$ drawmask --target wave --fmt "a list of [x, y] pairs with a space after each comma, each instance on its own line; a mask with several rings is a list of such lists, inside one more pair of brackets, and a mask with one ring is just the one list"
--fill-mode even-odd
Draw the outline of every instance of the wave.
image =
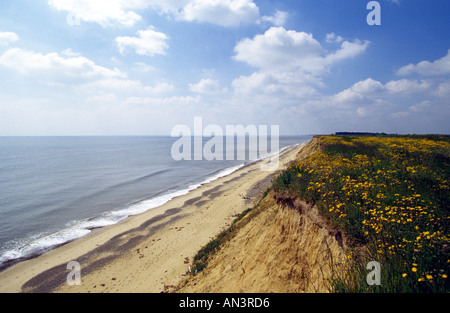
[[172, 169], [163, 169], [165, 170], [156, 171], [149, 174], [144, 175], [127, 181], [122, 182], [108, 188], [117, 188], [128, 185], [138, 183], [142, 181], [146, 180], [157, 175], [163, 174], [170, 171]]

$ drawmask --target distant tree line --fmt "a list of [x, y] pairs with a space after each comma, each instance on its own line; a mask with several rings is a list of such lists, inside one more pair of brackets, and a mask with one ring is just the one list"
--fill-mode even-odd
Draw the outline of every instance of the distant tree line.
[[375, 136], [384, 136], [389, 135], [383, 132], [381, 133], [363, 132], [337, 132], [334, 134], [339, 136], [348, 135], [358, 135]]

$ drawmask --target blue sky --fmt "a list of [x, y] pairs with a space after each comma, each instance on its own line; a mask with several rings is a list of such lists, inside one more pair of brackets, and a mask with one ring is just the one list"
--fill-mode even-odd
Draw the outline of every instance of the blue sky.
[[247, 0], [98, 0], [94, 1], [80, 0], [0, 1], [0, 135], [169, 135], [176, 125], [185, 124], [193, 128], [194, 116], [202, 116], [204, 125], [280, 125], [281, 134], [312, 134], [342, 131], [363, 131], [397, 133], [450, 133], [450, 18], [450, 2], [446, 0], [381, 0], [381, 25], [369, 26], [366, 21], [368, 0], [297, 0], [293, 1]]

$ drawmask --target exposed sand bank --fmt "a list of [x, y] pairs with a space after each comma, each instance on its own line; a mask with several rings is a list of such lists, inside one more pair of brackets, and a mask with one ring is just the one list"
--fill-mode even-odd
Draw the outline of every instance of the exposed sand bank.
[[[295, 158], [302, 145], [282, 151], [278, 169], [270, 172], [261, 171], [260, 165], [268, 160], [258, 162], [242, 168], [231, 174], [204, 185], [159, 207], [139, 215], [128, 218], [124, 222], [95, 231], [88, 236], [51, 251], [37, 258], [20, 263], [0, 273], [0, 292], [124, 292], [162, 292], [165, 287], [178, 284], [187, 272], [190, 262], [197, 251], [232, 222], [235, 216], [253, 205], [270, 185], [272, 175]], [[65, 282], [69, 271], [66, 265], [71, 261], [77, 261], [81, 266], [81, 285], [70, 286]]]
[[[330, 282], [335, 272], [339, 270], [345, 259], [346, 241], [341, 231], [332, 227], [327, 219], [323, 218], [316, 206], [288, 194], [278, 193], [273, 190], [251, 212], [235, 224], [234, 232], [215, 253], [209, 256], [206, 268], [195, 276], [191, 276], [180, 284], [179, 293], [320, 293], [332, 291]], [[314, 139], [303, 147], [296, 160], [305, 159], [317, 150], [318, 141]]]
[[333, 274], [333, 267], [343, 263], [345, 256], [345, 245], [341, 233], [331, 228], [321, 216], [316, 207], [300, 200], [291, 201], [278, 198], [274, 192], [270, 192], [258, 207], [254, 209], [255, 216], [247, 221], [243, 221], [244, 226], [213, 255], [209, 258], [207, 267], [201, 272], [180, 284], [181, 288], [176, 292], [183, 293], [325, 293], [331, 291], [330, 281]]

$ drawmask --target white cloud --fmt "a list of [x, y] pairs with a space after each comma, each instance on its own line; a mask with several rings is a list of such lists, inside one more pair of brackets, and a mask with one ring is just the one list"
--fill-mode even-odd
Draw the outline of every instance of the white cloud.
[[272, 16], [264, 16], [262, 17], [262, 21], [268, 22], [273, 24], [275, 26], [283, 26], [286, 22], [287, 19], [289, 15], [287, 12], [276, 10], [275, 14]]
[[77, 102], [84, 98], [93, 99], [103, 99], [110, 103], [112, 98], [118, 104], [123, 98], [132, 95], [145, 97], [156, 96], [173, 92], [175, 88], [172, 84], [165, 82], [157, 82], [152, 85], [143, 84], [140, 80], [129, 79], [127, 74], [116, 68], [112, 69], [102, 66], [96, 64], [92, 61], [68, 49], [60, 53], [54, 52], [46, 54], [16, 48], [12, 48], [0, 55], [0, 68], [4, 67], [13, 71], [27, 79], [32, 91], [34, 86], [39, 86], [39, 90], [43, 90], [42, 86], [51, 88], [56, 87], [53, 97], [56, 99], [61, 96], [71, 102]]
[[422, 61], [417, 64], [410, 64], [400, 68], [397, 72], [398, 75], [407, 76], [405, 75], [417, 74], [415, 73], [425, 76], [438, 76], [450, 74], [450, 49], [449, 49], [446, 56], [442, 57], [442, 58], [432, 62], [428, 61]]
[[273, 69], [284, 70], [298, 67], [308, 72], [315, 72], [323, 50], [319, 42], [313, 38], [312, 34], [290, 30], [286, 30], [282, 27], [272, 27], [262, 35], [257, 35], [252, 39], [247, 38], [239, 42], [234, 49], [235, 53], [234, 60], [245, 62], [255, 67], [262, 69]]
[[[68, 12], [67, 21], [69, 25], [77, 25], [83, 22], [94, 22], [99, 24], [104, 27], [119, 25], [132, 26], [143, 18], [136, 11], [151, 8], [157, 10], [162, 14], [166, 14], [176, 19], [191, 22], [208, 23], [226, 27], [247, 24], [257, 23], [260, 21], [259, 8], [252, 0], [156, 0], [150, 1], [138, 0], [48, 0], [49, 5], [59, 11], [64, 11]], [[277, 11], [274, 16], [266, 17], [262, 19], [278, 26], [283, 25], [287, 17], [285, 12]]]
[[347, 41], [343, 42], [340, 49], [327, 55], [325, 50], [312, 34], [291, 30], [287, 30], [282, 27], [272, 27], [262, 35], [257, 35], [252, 39], [247, 38], [239, 42], [236, 46], [234, 59], [245, 62], [257, 68], [280, 71], [281, 70], [298, 70], [315, 75], [320, 75], [326, 72], [328, 66], [336, 62], [344, 59], [351, 58], [365, 51], [369, 42], [356, 41], [352, 43]]
[[431, 90], [431, 82], [427, 81], [420, 81], [414, 80], [402, 79], [400, 80], [394, 80], [387, 83], [385, 85], [386, 90], [391, 93], [396, 94], [410, 94], [423, 92], [429, 90]]
[[149, 6], [156, 10], [158, 10], [160, 14], [162, 14], [177, 15], [183, 8], [185, 6], [191, 2], [193, 1], [191, 0], [153, 0], [150, 2], [149, 0]]
[[19, 40], [19, 36], [16, 33], [12, 32], [0, 32], [0, 48], [3, 44], [3, 46], [6, 46], [10, 44]]
[[326, 35], [326, 42], [329, 43], [339, 43], [343, 41], [344, 39], [340, 36], [339, 36], [334, 33], [330, 33]]
[[382, 83], [378, 81], [373, 80], [371, 77], [367, 79], [356, 83], [349, 88], [340, 92], [333, 96], [333, 101], [340, 103], [348, 103], [357, 102], [378, 93], [385, 89]]
[[352, 86], [350, 88], [351, 91], [362, 94], [371, 94], [376, 93], [383, 89], [384, 87], [382, 83], [371, 78], [356, 83]]
[[241, 76], [232, 81], [232, 86], [236, 94], [236, 95], [243, 96], [247, 95], [255, 99], [257, 98], [270, 96], [270, 99], [278, 101], [282, 99], [286, 100], [291, 99], [308, 99], [318, 95], [317, 90], [310, 85], [320, 85], [320, 81], [310, 76], [301, 73], [285, 72], [284, 73], [266, 72], [258, 71], [249, 76]]
[[251, 0], [192, 0], [184, 6], [177, 18], [187, 21], [192, 21], [209, 23], [224, 26], [236, 26], [242, 24], [247, 24], [256, 22], [259, 18], [259, 9], [255, 3]]
[[280, 98], [289, 100], [315, 98], [319, 94], [315, 87], [323, 87], [322, 77], [328, 75], [331, 67], [341, 60], [348, 59], [364, 52], [369, 43], [357, 41], [351, 43], [345, 40], [339, 49], [328, 53], [317, 40], [310, 33], [287, 30], [282, 27], [272, 27], [263, 34], [257, 35], [252, 39], [248, 38], [242, 40], [236, 45], [234, 59], [244, 62], [257, 68], [256, 72], [248, 76], [242, 76], [236, 79], [232, 83], [233, 88], [238, 94], [259, 96], [260, 95], [272, 95], [273, 99]]
[[167, 14], [177, 20], [192, 22], [205, 23], [228, 27], [238, 26], [242, 24], [250, 24], [264, 22], [269, 22], [276, 26], [283, 26], [288, 17], [288, 13], [283, 11], [276, 10], [273, 16], [266, 16], [260, 17], [259, 7], [255, 4], [253, 0], [154, 0], [148, 5], [157, 10], [162, 14]]
[[71, 0], [48, 0], [49, 5], [59, 11], [64, 11], [68, 12], [67, 23], [79, 24], [80, 21], [97, 23], [104, 27], [112, 26], [119, 24], [126, 26], [132, 26], [143, 18], [134, 11], [137, 10], [142, 9], [148, 6], [143, 0]]
[[353, 42], [344, 41], [341, 45], [341, 48], [338, 50], [330, 54], [325, 57], [326, 63], [331, 64], [332, 64], [338, 61], [355, 57], [355, 56], [359, 55], [366, 50], [369, 44], [369, 42], [367, 41], [363, 41], [357, 40]]
[[219, 86], [219, 82], [215, 80], [209, 79], [202, 79], [201, 81], [196, 84], [189, 84], [189, 88], [192, 92], [199, 93], [217, 93], [221, 91], [220, 87]]
[[389, 98], [393, 96], [402, 98], [407, 97], [414, 97], [418, 94], [423, 96], [427, 95], [431, 95], [434, 89], [433, 84], [429, 81], [420, 81], [403, 79], [401, 80], [393, 80], [384, 84], [371, 78], [367, 79], [356, 83], [349, 88], [340, 92], [333, 96], [333, 100], [342, 103], [360, 101], [366, 99], [380, 99]]
[[439, 84], [437, 88], [436, 89], [437, 96], [443, 99], [449, 99], [450, 97], [450, 79]]
[[319, 101], [321, 120], [326, 122], [326, 119], [344, 129], [356, 131], [378, 131], [407, 133], [408, 132], [421, 133], [440, 132], [444, 129], [448, 129], [448, 119], [450, 115], [447, 98], [439, 92], [439, 85], [436, 81], [426, 80], [409, 80], [405, 79], [389, 81], [385, 83], [370, 78], [358, 82], [346, 89], [333, 95], [320, 97]]
[[175, 87], [171, 84], [164, 82], [160, 82], [162, 83], [158, 83], [154, 86], [152, 86], [148, 87], [153, 94], [158, 94], [171, 92], [175, 90]]
[[84, 83], [90, 80], [94, 80], [102, 78], [125, 78], [127, 75], [116, 69], [112, 70], [105, 67], [99, 66], [92, 61], [84, 57], [66, 57], [55, 52], [43, 54], [18, 48], [14, 48], [6, 51], [0, 56], [0, 65], [11, 69], [25, 75], [33, 75], [39, 79], [48, 79], [46, 80], [60, 83], [66, 81], [73, 83]]
[[269, 76], [271, 75], [264, 73], [256, 72], [249, 76], [242, 76], [233, 80], [232, 85], [235, 91], [239, 94], [257, 94], [259, 90], [269, 90], [263, 87], [268, 86], [274, 83], [274, 80]]
[[117, 37], [116, 42], [120, 52], [123, 54], [126, 48], [131, 48], [135, 50], [137, 54], [142, 55], [153, 56], [157, 54], [165, 55], [168, 48], [167, 39], [168, 41], [168, 36], [163, 33], [155, 31], [154, 29], [149, 29], [147, 30], [141, 30], [137, 32], [137, 37]]

